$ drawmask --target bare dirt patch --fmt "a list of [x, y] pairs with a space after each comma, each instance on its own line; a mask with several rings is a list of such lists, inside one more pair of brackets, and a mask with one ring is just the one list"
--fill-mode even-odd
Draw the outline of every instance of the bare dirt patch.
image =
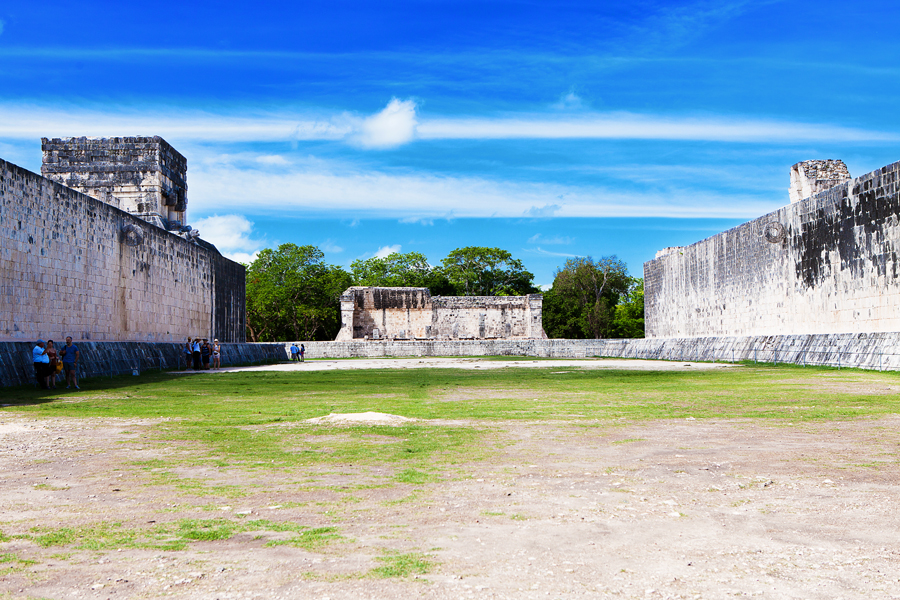
[[[613, 427], [594, 422], [491, 422], [488, 440], [494, 450], [487, 460], [448, 467], [418, 482], [404, 465], [315, 466], [286, 470], [187, 467], [175, 469], [172, 475], [200, 487], [182, 486], [159, 479], [172, 469], [153, 466], [153, 460], [176, 457], [182, 449], [146, 438], [150, 421], [109, 419], [26, 419], [6, 416], [0, 426], [0, 529], [7, 536], [0, 546], [1, 591], [15, 597], [82, 598], [411, 598], [565, 598], [588, 597], [661, 598], [888, 598], [897, 596], [900, 518], [896, 506], [900, 468], [900, 418], [770, 425], [738, 420], [678, 420]], [[117, 522], [126, 530], [145, 531], [186, 520], [261, 521], [334, 529], [342, 540], [317, 547], [290, 544], [294, 533], [250, 528], [223, 539], [195, 540], [179, 551], [113, 545], [94, 549], [63, 545], [39, 546], [33, 527], [74, 528]], [[372, 572], [392, 556], [416, 556], [433, 565], [429, 573], [382, 578]], [[232, 485], [240, 492], [230, 497], [215, 486]], [[479, 422], [458, 422], [466, 427], [483, 427]]]

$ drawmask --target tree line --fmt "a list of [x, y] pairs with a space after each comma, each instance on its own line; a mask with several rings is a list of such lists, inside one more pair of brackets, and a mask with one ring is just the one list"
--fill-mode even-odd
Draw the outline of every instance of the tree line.
[[[431, 265], [423, 254], [417, 252], [399, 253], [353, 261], [349, 273], [341, 267], [324, 263], [324, 252], [315, 246], [286, 243], [275, 249], [264, 249], [246, 269], [247, 338], [254, 342], [297, 340], [333, 340], [341, 326], [339, 297], [349, 286], [404, 287], [426, 287], [433, 296], [489, 296], [522, 295], [542, 292], [533, 283], [534, 275], [526, 270], [523, 263], [503, 249], [471, 246], [453, 250], [437, 265]], [[556, 272], [552, 288], [543, 292], [543, 325], [548, 337], [569, 339], [644, 337], [643, 279], [628, 277], [626, 264], [613, 255], [595, 260], [590, 257], [568, 259]]]

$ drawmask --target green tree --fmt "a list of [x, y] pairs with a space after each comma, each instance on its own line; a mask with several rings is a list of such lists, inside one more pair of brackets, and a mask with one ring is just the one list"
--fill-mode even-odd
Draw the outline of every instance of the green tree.
[[445, 275], [456, 290], [457, 295], [466, 296], [494, 296], [521, 295], [538, 292], [533, 283], [533, 274], [525, 270], [523, 263], [519, 260], [513, 258], [509, 252], [498, 248], [478, 247], [465, 247], [454, 250], [442, 261]]
[[644, 307], [644, 281], [640, 278], [629, 278], [629, 289], [615, 308], [615, 312], [613, 328], [613, 337], [626, 338], [643, 338], [645, 334]]
[[340, 294], [352, 284], [352, 277], [341, 268], [323, 263], [324, 253], [315, 246], [299, 246], [289, 243], [280, 245], [276, 250], [266, 249], [260, 252], [257, 258], [247, 269], [246, 285], [248, 338], [254, 342], [296, 340], [329, 340], [335, 337], [340, 328]]
[[615, 332], [614, 324], [617, 306], [621, 297], [628, 293], [629, 281], [626, 264], [613, 255], [596, 260], [589, 257], [568, 259], [563, 267], [557, 270], [552, 288], [544, 297], [543, 313], [545, 329], [549, 337], [579, 339], [612, 337]]
[[364, 260], [356, 260], [351, 265], [354, 285], [363, 286], [386, 287], [425, 287], [429, 289], [432, 295], [452, 295], [454, 291], [440, 267], [434, 267], [429, 264], [425, 255], [417, 252], [393, 253], [383, 258], [375, 257]]

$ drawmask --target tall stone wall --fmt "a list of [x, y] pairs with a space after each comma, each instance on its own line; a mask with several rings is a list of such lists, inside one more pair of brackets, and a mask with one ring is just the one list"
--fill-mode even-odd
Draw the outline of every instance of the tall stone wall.
[[245, 341], [243, 267], [222, 257], [212, 246], [202, 246], [151, 225], [124, 211], [0, 159], [0, 340], [62, 339], [69, 334], [77, 341], [181, 341], [189, 335], [238, 343]]
[[483, 297], [431, 297], [428, 288], [351, 287], [341, 296], [342, 326], [336, 340], [369, 339], [479, 339], [546, 338], [542, 328], [542, 295]]
[[667, 249], [644, 265], [646, 336], [655, 338], [678, 337], [894, 332], [900, 331], [900, 163], [895, 163], [689, 246]]

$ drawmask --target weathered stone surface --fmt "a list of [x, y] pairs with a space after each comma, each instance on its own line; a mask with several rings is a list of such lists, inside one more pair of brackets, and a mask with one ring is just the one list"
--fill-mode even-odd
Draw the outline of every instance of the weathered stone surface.
[[546, 338], [542, 325], [542, 296], [538, 294], [523, 296], [471, 297], [431, 297], [428, 288], [402, 288], [350, 287], [341, 295], [342, 327], [336, 339], [342, 341], [357, 339], [481, 339]]
[[[79, 378], [105, 377], [115, 374], [128, 373], [135, 369], [140, 372], [158, 369], [181, 369], [183, 364], [183, 346], [179, 343], [130, 342], [89, 342], [77, 341], [80, 354], [79, 367]], [[32, 359], [32, 349], [35, 343], [30, 342], [0, 342], [0, 387], [35, 384], [35, 380]], [[228, 366], [266, 362], [276, 362], [285, 360], [285, 353], [282, 344], [235, 344], [227, 343], [221, 345], [221, 366]], [[59, 381], [64, 381], [64, 377], [60, 374]]]
[[[190, 242], [168, 231], [154, 227], [124, 211], [0, 159], [0, 340], [62, 339], [69, 334], [77, 341], [180, 341], [189, 335], [231, 342], [244, 342], [244, 268], [220, 255], [211, 244]], [[138, 244], [125, 233], [136, 228], [142, 231]]]
[[896, 163], [833, 187], [774, 212], [694, 244], [664, 252], [644, 265], [646, 330], [647, 337], [675, 337], [900, 332], [900, 165]]
[[187, 193], [186, 173], [188, 164], [185, 158], [159, 136], [147, 137], [129, 137], [95, 138], [83, 137], [42, 139], [43, 158], [41, 172], [45, 177], [126, 211], [163, 228], [177, 229], [186, 223]]
[[791, 203], [799, 202], [813, 195], [850, 180], [850, 174], [845, 164], [840, 160], [813, 160], [800, 162], [792, 166], [789, 193]]
[[[851, 367], [879, 370], [900, 370], [900, 332], [888, 333], [863, 333], [754, 336], [723, 336], [690, 338], [573, 340], [559, 339], [483, 340], [424, 340], [304, 342], [308, 359], [329, 358], [356, 358], [442, 356], [530, 356], [560, 358], [608, 357], [684, 361], [751, 361]], [[285, 343], [286, 357], [291, 343]]]

